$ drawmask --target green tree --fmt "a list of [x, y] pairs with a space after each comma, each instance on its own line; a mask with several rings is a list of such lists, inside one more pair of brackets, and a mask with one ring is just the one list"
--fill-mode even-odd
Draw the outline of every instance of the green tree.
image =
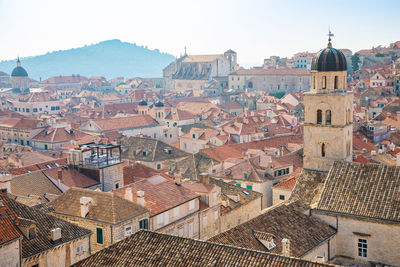
[[355, 54], [351, 57], [352, 67], [352, 68], [354, 72], [358, 70], [359, 69], [359, 65], [361, 61], [360, 60], [359, 56], [357, 53]]
[[283, 91], [279, 91], [271, 93], [268, 95], [273, 96], [279, 99], [283, 97], [286, 93]]

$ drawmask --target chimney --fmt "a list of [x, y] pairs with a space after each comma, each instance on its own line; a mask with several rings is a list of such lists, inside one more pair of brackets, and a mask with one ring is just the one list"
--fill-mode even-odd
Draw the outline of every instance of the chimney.
[[61, 168], [57, 170], [59, 171], [57, 172], [58, 176], [57, 175], [58, 179], [58, 182], [61, 183], [62, 183], [62, 169]]
[[282, 255], [288, 257], [290, 257], [290, 240], [286, 238], [283, 238], [281, 242], [282, 242]]
[[200, 176], [200, 183], [205, 184], [209, 184], [210, 182], [210, 178], [208, 174], [209, 173], [201, 173]]
[[92, 199], [89, 197], [81, 197], [80, 200], [81, 213], [81, 217], [85, 218], [87, 215], [89, 211], [89, 204], [91, 203]]
[[6, 205], [4, 204], [2, 200], [0, 200], [0, 217], [6, 213], [6, 209], [7, 209]]
[[141, 205], [142, 207], [146, 207], [145, 206], [144, 191], [139, 190], [138, 192], [137, 190], [137, 204]]
[[224, 207], [228, 207], [229, 205], [229, 198], [225, 198], [227, 199], [221, 201], [221, 203]]
[[181, 185], [182, 176], [180, 171], [178, 171], [175, 175], [175, 184], [179, 186]]
[[125, 190], [125, 196], [124, 198], [128, 200], [133, 202], [132, 188], [131, 187], [127, 187]]
[[52, 243], [54, 243], [58, 241], [62, 238], [61, 232], [61, 228], [55, 228], [50, 231], [50, 239]]
[[0, 177], [0, 191], [4, 192], [5, 193], [11, 193], [11, 186], [10, 182], [12, 179], [12, 175], [6, 172], [1, 172]]

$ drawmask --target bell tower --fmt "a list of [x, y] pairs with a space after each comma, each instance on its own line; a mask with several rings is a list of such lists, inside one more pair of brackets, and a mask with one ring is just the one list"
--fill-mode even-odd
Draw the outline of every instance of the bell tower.
[[332, 34], [329, 32], [328, 44], [326, 48], [319, 51], [312, 59], [311, 73], [311, 87], [309, 92], [304, 93], [304, 155], [303, 168], [324, 171], [329, 171], [334, 161], [339, 160], [352, 161], [352, 143], [353, 121], [353, 93], [346, 90], [347, 66], [344, 54], [340, 51], [332, 47], [331, 40]]

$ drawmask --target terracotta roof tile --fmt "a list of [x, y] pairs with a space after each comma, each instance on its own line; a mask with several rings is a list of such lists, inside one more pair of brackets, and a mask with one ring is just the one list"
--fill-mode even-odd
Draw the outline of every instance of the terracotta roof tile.
[[145, 205], [151, 212], [152, 217], [153, 216], [189, 201], [200, 197], [199, 195], [184, 187], [180, 185], [175, 184], [174, 180], [158, 175], [156, 175], [149, 178], [138, 181], [122, 188], [117, 189], [113, 191], [118, 195], [122, 197], [125, 195], [125, 192], [128, 187], [132, 188], [132, 194], [133, 202], [136, 203], [137, 195], [137, 191], [144, 191]]
[[365, 164], [342, 162], [336, 161], [331, 169], [328, 176], [325, 181], [323, 189], [317, 208], [319, 210], [349, 215], [400, 222], [399, 194], [400, 190], [400, 167], [372, 164]]
[[124, 266], [128, 265], [149, 266], [164, 266], [168, 267], [177, 266], [235, 266], [239, 267], [256, 266], [288, 266], [307, 267], [334, 266], [329, 264], [320, 263], [262, 252], [197, 240], [153, 232], [147, 231], [140, 231], [127, 238], [97, 253], [86, 259], [75, 264], [74, 266]]
[[103, 192], [94, 190], [77, 188], [71, 188], [60, 196], [48, 204], [56, 213], [81, 217], [80, 197], [89, 197], [93, 199], [93, 205], [89, 205], [89, 212], [85, 218], [113, 224], [117, 224], [124, 221], [149, 211], [141, 206], [124, 199], [110, 192]]
[[336, 230], [332, 228], [327, 224], [315, 218], [304, 214], [299, 210], [291, 206], [279, 205], [273, 207], [262, 214], [225, 232], [212, 237], [209, 241], [213, 242], [256, 250], [264, 251], [268, 251], [257, 238], [254, 234], [254, 231], [270, 234], [274, 236], [274, 242], [276, 246], [271, 252], [279, 254], [282, 253], [282, 239], [286, 238], [290, 240], [291, 248], [291, 255], [295, 257], [300, 257], [310, 250], [319, 245], [328, 238], [336, 234]]

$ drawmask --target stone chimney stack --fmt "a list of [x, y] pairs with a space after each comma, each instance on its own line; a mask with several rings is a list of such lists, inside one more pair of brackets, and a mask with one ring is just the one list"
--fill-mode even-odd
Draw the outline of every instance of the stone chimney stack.
[[61, 184], [63, 180], [62, 179], [62, 169], [58, 169], [57, 175], [58, 181], [59, 186]]
[[200, 183], [205, 184], [209, 184], [210, 182], [210, 178], [208, 173], [201, 173], [200, 176]]
[[2, 200], [0, 200], [0, 216], [4, 215], [5, 213], [6, 215], [6, 210], [7, 208], [5, 204], [4, 204]]
[[81, 197], [80, 200], [81, 213], [81, 217], [85, 218], [87, 215], [89, 211], [89, 204], [91, 203], [92, 199], [89, 197]]
[[5, 172], [1, 172], [0, 175], [0, 191], [4, 192], [5, 193], [11, 193], [11, 185], [10, 181], [12, 180], [12, 175], [9, 173]]
[[180, 171], [179, 171], [175, 174], [174, 179], [175, 177], [175, 184], [180, 186], [181, 184], [182, 179], [182, 175]]
[[125, 191], [125, 196], [124, 198], [128, 200], [133, 202], [132, 188], [130, 186], [126, 188]]
[[137, 190], [137, 204], [141, 205], [142, 207], [146, 207], [145, 206], [144, 191], [139, 190], [138, 192]]
[[290, 240], [286, 238], [283, 238], [281, 242], [282, 242], [282, 255], [288, 257], [290, 257]]

